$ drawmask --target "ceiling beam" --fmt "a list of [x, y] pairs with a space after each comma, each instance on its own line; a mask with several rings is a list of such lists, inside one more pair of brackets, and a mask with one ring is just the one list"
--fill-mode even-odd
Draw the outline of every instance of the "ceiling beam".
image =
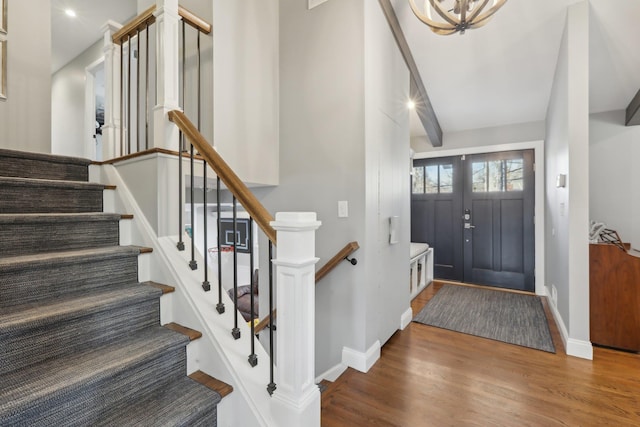
[[422, 80], [419, 71], [401, 27], [390, 0], [378, 0], [387, 20], [410, 73], [410, 94], [416, 105], [416, 111], [431, 143], [435, 147], [442, 147], [442, 131]]
[[630, 103], [626, 110], [626, 120], [625, 122], [626, 126], [640, 125], [640, 89]]

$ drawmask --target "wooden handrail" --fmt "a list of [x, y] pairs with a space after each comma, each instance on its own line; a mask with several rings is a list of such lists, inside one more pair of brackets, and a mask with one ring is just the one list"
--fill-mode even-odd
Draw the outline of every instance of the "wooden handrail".
[[354, 241], [349, 243], [342, 249], [322, 267], [316, 272], [315, 279], [316, 283], [322, 279], [342, 261], [352, 253], [358, 249], [359, 249], [359, 245], [357, 241]]
[[127, 36], [131, 37], [137, 34], [137, 31], [142, 29], [149, 25], [153, 24], [155, 21], [154, 11], [157, 9], [155, 4], [134, 18], [119, 30], [113, 34], [112, 39], [113, 43], [117, 44], [121, 44]]
[[[156, 20], [154, 13], [156, 9], [156, 5], [153, 5], [126, 24], [119, 30], [113, 34], [112, 39], [113, 43], [120, 45], [126, 38], [134, 37], [139, 30], [143, 30], [149, 25], [153, 24]], [[206, 34], [210, 34], [212, 27], [210, 24], [180, 5], [179, 8], [178, 13], [186, 23]]]
[[276, 232], [270, 224], [273, 219], [271, 215], [229, 166], [200, 133], [197, 129], [184, 113], [178, 110], [173, 110], [168, 113], [169, 119], [178, 126], [178, 127], [206, 161], [212, 169], [245, 209], [274, 245], [276, 244]]
[[[322, 267], [316, 272], [315, 281], [316, 284], [332, 270], [342, 261], [346, 259], [349, 255], [359, 249], [359, 245], [357, 241], [354, 241], [349, 243], [343, 248]], [[275, 319], [277, 314], [277, 309], [274, 309], [270, 316], [269, 314], [254, 327], [254, 333], [258, 333], [268, 326], [272, 318]]]

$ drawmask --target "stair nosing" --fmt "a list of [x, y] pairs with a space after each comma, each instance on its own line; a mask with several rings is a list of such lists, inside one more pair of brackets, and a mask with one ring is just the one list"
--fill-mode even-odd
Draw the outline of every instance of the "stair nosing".
[[72, 189], [104, 190], [106, 185], [97, 183], [85, 181], [61, 180], [32, 178], [10, 177], [0, 176], [0, 183], [4, 182], [6, 184], [14, 183], [14, 184], [26, 186], [53, 187], [58, 187]]
[[32, 267], [36, 264], [56, 262], [64, 265], [77, 262], [77, 258], [92, 259], [105, 259], [120, 258], [130, 256], [138, 256], [140, 253], [140, 248], [133, 246], [105, 246], [103, 247], [96, 247], [80, 249], [60, 251], [44, 252], [33, 254], [28, 254], [0, 257], [0, 271], [10, 271], [13, 269], [20, 268], [24, 265]]

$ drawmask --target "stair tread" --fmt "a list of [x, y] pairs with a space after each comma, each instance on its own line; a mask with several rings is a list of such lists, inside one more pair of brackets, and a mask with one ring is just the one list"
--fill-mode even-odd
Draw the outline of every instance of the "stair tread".
[[114, 343], [85, 349], [80, 352], [46, 361], [21, 369], [3, 375], [3, 385], [0, 389], [0, 420], [3, 413], [12, 413], [33, 402], [44, 399], [56, 392], [65, 394], [65, 390], [72, 390], [81, 384], [94, 383], [111, 377], [118, 373], [125, 371], [128, 367], [145, 361], [160, 353], [186, 345], [187, 338], [159, 326], [140, 331]]
[[185, 377], [171, 383], [157, 392], [143, 399], [128, 401], [127, 404], [113, 409], [110, 414], [105, 414], [96, 426], [131, 425], [142, 425], [165, 426], [188, 425], [195, 421], [193, 417], [200, 417], [199, 413], [193, 410], [197, 406], [200, 410], [207, 409], [212, 411], [222, 398], [216, 391], [207, 388], [195, 381], [185, 376]]
[[85, 221], [118, 221], [122, 219], [123, 215], [115, 213], [91, 212], [84, 212], [82, 213], [0, 213], [0, 224], [29, 223], [70, 222]]
[[0, 157], [10, 157], [20, 159], [26, 159], [43, 161], [66, 164], [73, 164], [85, 166], [89, 166], [92, 162], [90, 159], [83, 158], [44, 153], [29, 152], [6, 149], [0, 149]]
[[131, 305], [137, 302], [160, 297], [161, 293], [158, 289], [137, 283], [125, 284], [91, 291], [86, 294], [75, 294], [62, 298], [58, 298], [48, 303], [31, 303], [3, 308], [0, 318], [0, 334], [9, 333], [19, 328], [34, 324], [41, 326], [56, 322], [67, 317], [78, 317], [109, 310], [121, 305]]
[[161, 290], [163, 295], [166, 294], [175, 292], [175, 287], [168, 285], [163, 284], [154, 282], [152, 281], [147, 281], [142, 283], [154, 287]]
[[5, 185], [9, 184], [27, 186], [53, 187], [57, 187], [71, 189], [87, 189], [104, 190], [105, 185], [96, 183], [81, 181], [58, 180], [31, 178], [9, 177], [0, 176], [0, 185]]
[[184, 335], [188, 337], [190, 341], [198, 339], [202, 337], [202, 333], [201, 332], [181, 325], [174, 322], [164, 325], [164, 327], [171, 330]]
[[233, 386], [224, 382], [201, 371], [197, 371], [189, 375], [189, 379], [190, 378], [207, 387], [217, 392], [223, 398], [232, 393], [233, 391]]
[[0, 270], [4, 268], [19, 268], [22, 266], [29, 266], [33, 267], [33, 264], [38, 262], [47, 263], [57, 263], [74, 262], [78, 259], [83, 258], [103, 258], [134, 255], [140, 254], [140, 248], [136, 246], [106, 246], [95, 248], [70, 250], [64, 251], [46, 252], [34, 254], [0, 257]]

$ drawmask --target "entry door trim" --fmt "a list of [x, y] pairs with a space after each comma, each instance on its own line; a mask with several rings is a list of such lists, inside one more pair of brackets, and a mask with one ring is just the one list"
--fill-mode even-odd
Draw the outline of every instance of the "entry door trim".
[[[545, 287], [545, 243], [544, 239], [545, 223], [545, 193], [546, 189], [545, 184], [545, 167], [544, 140], [538, 140], [526, 142], [492, 145], [443, 150], [415, 153], [413, 160], [440, 157], [447, 157], [507, 151], [534, 149], [534, 161], [536, 166], [535, 181], [535, 224], [534, 228], [535, 242], [535, 294], [543, 296], [548, 294]], [[555, 179], [548, 181], [552, 184], [555, 184]], [[548, 189], [553, 192], [556, 187]]]

